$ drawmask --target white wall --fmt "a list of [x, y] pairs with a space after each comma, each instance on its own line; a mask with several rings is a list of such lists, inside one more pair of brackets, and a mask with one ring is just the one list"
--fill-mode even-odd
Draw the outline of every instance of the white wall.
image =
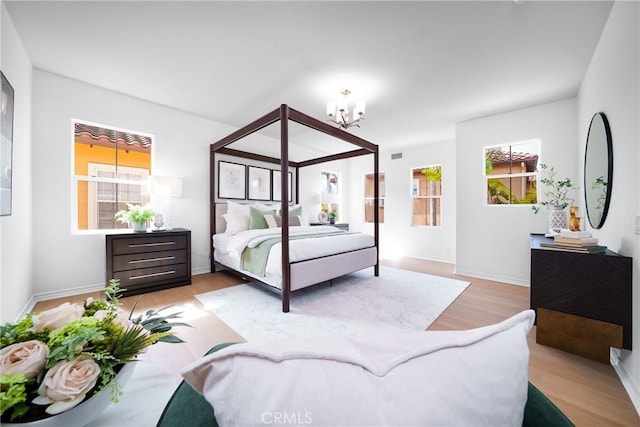
[[[380, 252], [383, 257], [404, 255], [447, 262], [455, 262], [456, 198], [456, 181], [455, 143], [451, 140], [380, 153], [380, 163], [379, 170], [385, 174], [385, 223], [380, 225]], [[411, 172], [412, 168], [442, 164], [443, 178], [442, 227], [412, 226]], [[373, 172], [372, 156], [351, 159], [349, 180], [352, 193], [350, 200], [350, 217], [351, 229], [373, 233], [373, 225], [364, 223], [363, 195], [364, 191], [364, 174]], [[402, 159], [391, 160], [391, 153], [402, 153]]]
[[33, 72], [33, 128], [34, 214], [33, 226], [35, 239], [34, 251], [34, 294], [54, 293], [61, 296], [61, 291], [78, 292], [89, 287], [102, 286], [105, 281], [105, 239], [103, 234], [72, 234], [72, 212], [75, 191], [71, 182], [72, 160], [72, 118], [141, 132], [154, 135], [153, 174], [183, 178], [183, 197], [171, 199], [172, 225], [192, 230], [192, 268], [195, 273], [209, 271], [209, 144], [226, 135], [235, 129], [208, 120], [39, 70]]
[[32, 187], [32, 179], [31, 108], [31, 92], [32, 66], [3, 2], [0, 6], [0, 27], [1, 43], [0, 68], [14, 89], [13, 163], [12, 190], [12, 215], [0, 217], [0, 322], [14, 321], [28, 305], [33, 292], [32, 278], [33, 274]]
[[[579, 92], [578, 101], [578, 124], [580, 145], [576, 155], [583, 160], [588, 127], [592, 116], [597, 112], [604, 112], [609, 120], [612, 135], [614, 159], [613, 182], [610, 208], [604, 227], [593, 232], [607, 247], [624, 255], [633, 257], [633, 343], [636, 350], [640, 344], [640, 278], [640, 236], [634, 234], [634, 218], [640, 214], [640, 175], [638, 166], [640, 162], [640, 109], [639, 105], [640, 93], [639, 38], [640, 4], [636, 2], [618, 2], [614, 5]], [[623, 350], [619, 356], [621, 362], [618, 372], [638, 411], [640, 411], [640, 350], [631, 351]]]
[[529, 233], [543, 233], [547, 231], [547, 211], [535, 215], [529, 206], [490, 206], [486, 204], [486, 186], [484, 178], [484, 166], [483, 147], [539, 138], [541, 142], [540, 162], [555, 166], [561, 177], [569, 177], [575, 182], [582, 182], [578, 177], [578, 160], [576, 154], [579, 141], [576, 127], [577, 117], [576, 98], [461, 123], [456, 126], [457, 212], [456, 273], [523, 285], [529, 285], [530, 259]]

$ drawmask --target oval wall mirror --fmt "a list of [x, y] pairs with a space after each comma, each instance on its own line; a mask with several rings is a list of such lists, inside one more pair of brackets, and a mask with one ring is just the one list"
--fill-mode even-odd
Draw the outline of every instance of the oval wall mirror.
[[600, 112], [593, 115], [589, 127], [585, 152], [584, 175], [584, 187], [586, 211], [589, 223], [595, 229], [599, 229], [604, 225], [610, 204], [613, 172], [613, 158], [611, 133], [608, 121], [604, 113]]

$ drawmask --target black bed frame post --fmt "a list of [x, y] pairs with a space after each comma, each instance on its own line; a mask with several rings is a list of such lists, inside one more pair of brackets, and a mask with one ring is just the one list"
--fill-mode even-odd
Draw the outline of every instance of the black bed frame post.
[[379, 153], [377, 145], [375, 148], [374, 155], [374, 240], [376, 248], [376, 262], [374, 268], [374, 276], [379, 276], [379, 208]]
[[210, 150], [210, 217], [210, 234], [209, 238], [210, 258], [210, 273], [216, 273], [215, 267], [213, 243], [213, 236], [216, 232], [215, 191], [214, 185], [216, 172], [215, 167], [215, 152], [212, 150]]
[[289, 158], [288, 147], [288, 130], [289, 108], [286, 104], [282, 104], [280, 108], [281, 140], [280, 154], [281, 158], [280, 168], [281, 174], [281, 218], [282, 224], [281, 231], [282, 235], [281, 242], [282, 254], [281, 258], [282, 266], [282, 311], [285, 313], [289, 312], [290, 308], [291, 276], [289, 257], [289, 236], [288, 173]]

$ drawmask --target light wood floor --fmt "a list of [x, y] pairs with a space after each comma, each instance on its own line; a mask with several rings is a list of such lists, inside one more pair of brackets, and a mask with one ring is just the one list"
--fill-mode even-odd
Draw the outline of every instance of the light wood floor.
[[[577, 426], [640, 426], [640, 419], [614, 370], [611, 366], [536, 344], [534, 326], [528, 338], [530, 350], [529, 377], [531, 382], [547, 395]], [[192, 285], [141, 295], [136, 312], [173, 305], [183, 311], [183, 320], [194, 328], [175, 328], [178, 334], [187, 344], [172, 344], [160, 343], [151, 347], [142, 357], [146, 361], [162, 367], [171, 372], [179, 382], [182, 367], [200, 357], [215, 344], [231, 341], [244, 341], [239, 335], [213, 314], [203, 310], [195, 295], [241, 283], [237, 278], [223, 273], [194, 275]], [[382, 260], [385, 265], [467, 281], [472, 283], [443, 314], [430, 326], [429, 330], [457, 330], [489, 325], [505, 319], [529, 307], [529, 288], [452, 274], [454, 265], [407, 258], [397, 260]], [[64, 301], [81, 301], [87, 297], [102, 298], [104, 294], [97, 292], [38, 303], [34, 310], [39, 311], [53, 307]], [[131, 308], [138, 297], [122, 298], [124, 308]]]

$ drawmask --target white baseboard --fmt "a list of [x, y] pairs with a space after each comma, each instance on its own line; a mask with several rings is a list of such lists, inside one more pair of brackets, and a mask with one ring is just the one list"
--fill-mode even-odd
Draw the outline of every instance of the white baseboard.
[[210, 266], [206, 267], [203, 267], [195, 269], [192, 270], [192, 275], [206, 274], [211, 273], [210, 268]]
[[610, 357], [610, 362], [619, 378], [638, 414], [640, 415], [640, 392], [625, 369], [620, 360], [620, 350], [611, 348]]
[[[23, 318], [27, 313], [31, 312], [37, 303], [42, 301], [78, 295], [80, 294], [104, 291], [105, 287], [104, 283], [99, 284], [90, 285], [53, 291], [34, 294], [27, 303], [22, 312], [18, 318], [19, 319]], [[192, 275], [210, 273], [210, 269], [207, 267], [192, 270]]]
[[504, 283], [516, 285], [526, 287], [530, 287], [529, 281], [524, 281], [520, 279], [502, 276], [487, 275], [471, 271], [462, 270], [455, 268], [454, 271], [455, 274], [478, 278], [488, 280]]

